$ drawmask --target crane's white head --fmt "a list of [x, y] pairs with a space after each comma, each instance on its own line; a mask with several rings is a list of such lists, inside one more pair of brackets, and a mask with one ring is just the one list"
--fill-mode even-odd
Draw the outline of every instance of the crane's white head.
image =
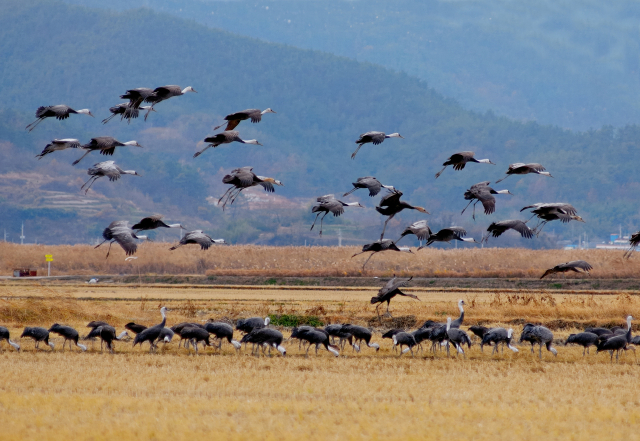
[[631, 327], [631, 323], [633, 319], [633, 318], [630, 314], [627, 318], [627, 322], [628, 328], [629, 330]]
[[403, 138], [403, 139], [405, 138], [398, 133], [391, 133], [391, 134], [384, 136], [387, 138]]
[[552, 347], [548, 349], [555, 355], [553, 356], [557, 356], [557, 350], [554, 348]]
[[153, 106], [142, 106], [138, 108], [141, 110], [146, 110], [150, 111], [157, 112]]
[[139, 176], [142, 176], [139, 174], [134, 170], [125, 170], [121, 173], [123, 174]]
[[431, 214], [424, 208], [419, 206], [416, 206], [413, 208], [420, 212], [427, 214]]
[[77, 346], [80, 347], [80, 348], [84, 353], [87, 349], [88, 348], [84, 345], [77, 343]]
[[117, 340], [121, 340], [125, 338], [126, 337], [130, 337], [127, 331], [122, 331], [116, 338]]
[[382, 185], [382, 187], [391, 191], [391, 192], [395, 192], [396, 191], [395, 187], [387, 185]]
[[258, 176], [256, 176], [260, 179], [266, 182], [269, 182], [276, 185], [283, 186], [285, 185], [280, 181], [276, 179], [268, 177]]
[[364, 206], [357, 202], [353, 202], [351, 203], [346, 203], [345, 206], [357, 207], [364, 208]]
[[479, 243], [481, 242], [477, 242], [475, 239], [471, 238], [460, 238], [461, 241], [473, 243]]
[[413, 253], [410, 248], [411, 247], [403, 246], [402, 247], [398, 247], [398, 249], [402, 252]]
[[510, 327], [507, 331], [507, 338], [512, 338], [513, 333], [513, 329], [511, 328]]
[[412, 348], [409, 347], [405, 348], [402, 352], [402, 354], [404, 354], [410, 351], [411, 349]]
[[261, 112], [262, 115], [269, 113], [275, 113], [273, 114], [277, 113], [270, 108], [268, 108]]
[[214, 243], [217, 244], [226, 244], [225, 240], [223, 239], [215, 239], [211, 241]]
[[463, 312], [463, 307], [465, 304], [464, 300], [460, 299], [458, 302], [458, 305], [460, 312]]
[[286, 356], [286, 350], [283, 346], [277, 345], [274, 342], [274, 345], [279, 352], [284, 356]]
[[269, 325], [271, 321], [270, 318], [271, 317], [266, 317], [264, 320], [264, 325], [267, 326]]
[[376, 352], [379, 351], [380, 347], [379, 344], [375, 343], [369, 343], [368, 346], [376, 349]]
[[477, 163], [484, 163], [488, 164], [497, 165], [494, 163], [489, 159], [481, 159], [477, 161], [479, 162]]
[[192, 92], [197, 93], [197, 91], [193, 88], [190, 86], [188, 86], [182, 90], [182, 94], [184, 94], [188, 92]]
[[448, 331], [450, 328], [452, 320], [451, 317], [448, 317], [447, 319], [446, 330]]
[[49, 341], [51, 342], [48, 342], [48, 345], [52, 348], [50, 349], [54, 350], [55, 346], [53, 342]]
[[512, 193], [508, 190], [499, 190], [495, 192], [498, 194], [506, 194], [513, 195], [513, 193]]
[[75, 111], [79, 114], [84, 114], [88, 115], [92, 117], [94, 117], [94, 116], [89, 109], [81, 109], [77, 111]]
[[169, 224], [168, 227], [171, 228], [178, 228], [186, 230], [187, 229], [180, 224], [178, 223], [174, 224]]
[[166, 313], [168, 310], [167, 308], [163, 306], [160, 310], [161, 314], [164, 320], [165, 317], [166, 319]]
[[247, 144], [258, 145], [262, 146], [262, 144], [255, 139], [250, 139], [252, 140], [243, 140], [243, 143]]
[[539, 172], [538, 174], [550, 177], [554, 178], [553, 177], [549, 172], [543, 171], [544, 172]]
[[397, 339], [396, 335], [393, 335], [392, 338], [393, 344], [395, 345], [399, 344], [397, 343]]
[[580, 216], [574, 215], [569, 216], [574, 220], [577, 221], [581, 222], [586, 223]]
[[143, 146], [139, 145], [137, 141], [133, 140], [131, 141], [130, 141], [123, 143], [126, 146], [133, 146], [140, 147], [142, 148]]

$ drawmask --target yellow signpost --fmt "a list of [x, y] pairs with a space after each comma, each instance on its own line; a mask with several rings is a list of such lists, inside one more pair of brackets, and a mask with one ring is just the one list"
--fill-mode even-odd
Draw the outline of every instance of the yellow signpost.
[[50, 278], [51, 263], [53, 260], [53, 256], [49, 254], [45, 255], [46, 262], [48, 263], [48, 275]]

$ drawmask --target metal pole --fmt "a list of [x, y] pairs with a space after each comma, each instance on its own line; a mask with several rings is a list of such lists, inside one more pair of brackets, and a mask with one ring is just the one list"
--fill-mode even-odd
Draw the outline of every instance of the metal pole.
[[48, 261], [48, 277], [50, 277], [51, 273], [51, 263], [52, 262]]

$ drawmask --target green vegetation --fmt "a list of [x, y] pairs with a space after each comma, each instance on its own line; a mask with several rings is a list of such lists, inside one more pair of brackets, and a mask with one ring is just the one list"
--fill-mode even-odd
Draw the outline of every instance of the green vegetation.
[[275, 326], [281, 326], [290, 328], [305, 325], [316, 327], [321, 327], [325, 324], [316, 316], [299, 315], [291, 314], [284, 314], [280, 315], [270, 314], [269, 316], [271, 323]]
[[[77, 196], [88, 166], [106, 158], [93, 153], [76, 168], [68, 164], [80, 154], [68, 150], [38, 160], [32, 157], [52, 138], [76, 137], [85, 143], [90, 137], [109, 134], [123, 140], [137, 139], [144, 149], [122, 148], [112, 158], [125, 168], [138, 170], [143, 177], [126, 177], [114, 184], [101, 180], [92, 188], [107, 199], [94, 198], [96, 206], [89, 214], [73, 208], [48, 212], [47, 217], [66, 216], [62, 222], [28, 220], [25, 225], [40, 242], [74, 242], [94, 240], [109, 222], [158, 212], [233, 243], [284, 244], [337, 244], [338, 227], [346, 231], [344, 243], [362, 243], [379, 235], [382, 219], [372, 208], [376, 202], [361, 191], [353, 195], [369, 208], [351, 210], [339, 219], [327, 219], [325, 239], [307, 229], [313, 218], [308, 209], [316, 196], [329, 193], [342, 194], [358, 176], [372, 175], [403, 190], [406, 200], [435, 214], [428, 218], [435, 229], [453, 224], [464, 226], [477, 238], [490, 221], [520, 217], [519, 208], [534, 202], [566, 201], [574, 204], [588, 224], [548, 225], [544, 230], [557, 236], [529, 241], [507, 235], [491, 245], [554, 247], [556, 237], [573, 240], [584, 231], [592, 237], [640, 225], [640, 214], [636, 209], [639, 180], [634, 165], [640, 161], [640, 127], [634, 126], [576, 133], [554, 127], [512, 121], [489, 112], [482, 114], [467, 111], [454, 101], [445, 98], [415, 77], [324, 53], [261, 42], [144, 9], [121, 13], [88, 9], [48, 0], [0, 0], [0, 52], [3, 101], [0, 105], [0, 174], [19, 173], [24, 179], [0, 179], [0, 197], [4, 198], [1, 228], [8, 223], [13, 232], [28, 210], [42, 206], [44, 198], [58, 191]], [[296, 202], [281, 207], [247, 210], [243, 196], [225, 213], [211, 203], [226, 190], [220, 180], [230, 169], [251, 164], [258, 174], [277, 177], [286, 184], [275, 193]], [[510, 162], [542, 162], [556, 178], [533, 176], [511, 177], [498, 187], [510, 189], [516, 196], [499, 198], [497, 214], [473, 222], [468, 214], [460, 218], [464, 190], [476, 182], [501, 177]], [[167, 84], [192, 85], [198, 92], [161, 103], [146, 123], [140, 119], [127, 125], [116, 119], [103, 127], [100, 123], [109, 106], [120, 102], [118, 95], [132, 87], [152, 87]], [[251, 107], [273, 107], [279, 114], [266, 116], [261, 124], [242, 123], [238, 128], [244, 137], [260, 139], [264, 147], [235, 144], [212, 149], [197, 159], [191, 158], [198, 145], [229, 112]], [[90, 107], [97, 119], [76, 116], [64, 121], [44, 121], [32, 134], [23, 131], [38, 106], [63, 102], [77, 108]], [[452, 152], [474, 149], [480, 158], [491, 158], [498, 166], [472, 164], [460, 173], [448, 170], [436, 181], [433, 175]], [[371, 129], [400, 132], [407, 138], [389, 140], [379, 146], [365, 145], [353, 162], [349, 157], [358, 134]], [[401, 214], [388, 231], [391, 238], [407, 223], [421, 218], [414, 212]], [[155, 240], [177, 241], [177, 235], [159, 231]]]

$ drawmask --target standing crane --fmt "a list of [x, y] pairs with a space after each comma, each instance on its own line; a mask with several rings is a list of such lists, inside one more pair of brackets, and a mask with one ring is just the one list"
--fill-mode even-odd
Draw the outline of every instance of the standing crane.
[[627, 333], [622, 335], [618, 335], [602, 341], [598, 345], [597, 352], [606, 351], [610, 351], [611, 357], [611, 361], [612, 363], [613, 352], [616, 351], [616, 362], [619, 358], [620, 351], [624, 350], [628, 350], [629, 344], [632, 340], [631, 335], [631, 324], [633, 317], [629, 315], [627, 318]]
[[105, 176], [109, 178], [109, 181], [114, 182], [120, 179], [121, 175], [130, 175], [141, 176], [134, 170], [122, 170], [113, 160], [98, 163], [88, 169], [87, 174], [91, 176], [89, 180], [85, 182], [81, 188], [81, 190], [86, 188], [85, 194], [87, 194], [92, 185], [98, 179]]
[[[458, 328], [451, 328], [451, 317], [448, 317], [447, 320], [446, 330], [447, 336], [447, 341], [453, 344], [457, 351], [457, 353], [462, 353], [466, 359], [466, 355], [462, 347], [466, 343], [469, 349], [471, 345], [470, 338], [466, 332]], [[449, 356], [449, 345], [447, 345], [447, 356]]]
[[79, 338], [79, 334], [76, 330], [71, 327], [67, 326], [63, 326], [57, 323], [53, 324], [47, 332], [52, 332], [56, 333], [64, 338], [62, 349], [64, 351], [65, 344], [69, 341], [69, 348], [71, 351], [71, 342], [75, 343], [76, 346], [80, 348], [83, 352], [87, 350], [87, 347], [83, 345], [78, 343]]
[[227, 244], [223, 239], [212, 239], [209, 235], [205, 234], [202, 230], [195, 230], [186, 233], [181, 239], [178, 244], [173, 246], [168, 250], [174, 250], [178, 248], [183, 245], [192, 244], [197, 244], [201, 246], [201, 250], [208, 250], [212, 245], [217, 244]]
[[252, 123], [259, 123], [263, 115], [270, 113], [276, 114], [277, 113], [270, 108], [268, 108], [263, 111], [259, 109], [248, 109], [238, 112], [230, 114], [224, 117], [225, 123], [221, 124], [213, 129], [217, 130], [226, 124], [225, 132], [232, 130], [238, 126], [240, 122], [245, 120], [250, 119]]
[[146, 240], [148, 236], [142, 235], [136, 235], [130, 227], [128, 221], [113, 221], [103, 232], [102, 234], [104, 241], [93, 248], [97, 248], [108, 241], [110, 242], [109, 249], [106, 258], [108, 258], [110, 253], [110, 248], [114, 241], [118, 243], [124, 250], [127, 256], [132, 256], [137, 250], [137, 244], [134, 239], [142, 240]]
[[20, 351], [20, 345], [17, 343], [13, 342], [10, 338], [10, 332], [6, 327], [0, 326], [0, 343], [2, 340], [6, 340], [12, 347], [18, 351]]
[[269, 356], [271, 356], [271, 348], [275, 348], [284, 356], [286, 356], [286, 349], [281, 345], [284, 339], [282, 333], [274, 329], [268, 328], [263, 328], [255, 329], [243, 337], [240, 343], [251, 343], [258, 346], [258, 348], [262, 347], [264, 352], [265, 347], [269, 348]]
[[541, 279], [549, 275], [557, 273], [564, 273], [572, 271], [573, 272], [580, 273], [581, 271], [590, 275], [590, 270], [594, 269], [590, 264], [585, 261], [581, 260], [577, 260], [557, 265], [552, 268], [547, 270], [541, 277]]
[[92, 329], [92, 331], [84, 339], [92, 339], [98, 336], [101, 340], [101, 352], [103, 349], [103, 344], [107, 344], [106, 345], [110, 353], [114, 354], [114, 349], [113, 342], [116, 340], [120, 341], [126, 338], [130, 338], [128, 332], [124, 331], [118, 335], [116, 335], [116, 331], [114, 327], [104, 324], [105, 325], [98, 326]]
[[357, 202], [349, 203], [345, 203], [335, 198], [333, 194], [332, 194], [319, 197], [315, 200], [319, 203], [312, 207], [312, 213], [318, 213], [310, 229], [312, 231], [319, 216], [324, 213], [321, 219], [320, 236], [322, 235], [323, 221], [327, 214], [332, 213], [334, 217], [337, 217], [344, 213], [344, 207], [356, 207], [365, 208]]
[[528, 174], [532, 173], [550, 177], [554, 177], [540, 164], [536, 163], [513, 163], [515, 164], [510, 164], [505, 177], [498, 180], [494, 183], [499, 183], [508, 177], [512, 175], [521, 175]]
[[53, 342], [49, 341], [49, 332], [46, 328], [38, 327], [25, 327], [22, 334], [20, 338], [27, 337], [33, 339], [35, 342], [35, 349], [38, 350], [39, 348], [39, 343], [42, 342], [50, 346], [53, 352], [55, 346]]
[[148, 328], [137, 334], [134, 340], [133, 345], [134, 347], [138, 344], [142, 345], [145, 341], [149, 342], [150, 346], [150, 352], [157, 348], [154, 342], [158, 339], [162, 330], [165, 326], [166, 322], [166, 316], [167, 308], [163, 306], [160, 310], [162, 317], [162, 322], [154, 326]]
[[349, 324], [343, 324], [341, 331], [352, 335], [355, 341], [354, 348], [359, 351], [360, 346], [356, 343], [364, 341], [368, 347], [375, 348], [376, 352], [379, 351], [380, 347], [378, 343], [371, 343], [372, 336], [372, 332], [368, 329], [361, 326]]
[[473, 218], [475, 221], [475, 207], [478, 202], [482, 203], [486, 215], [489, 215], [495, 212], [495, 206], [496, 200], [494, 194], [513, 194], [508, 190], [495, 190], [489, 186], [490, 181], [485, 181], [472, 185], [464, 194], [464, 199], [469, 201], [468, 205], [462, 210], [461, 215], [465, 212], [469, 205], [473, 202]]
[[585, 352], [588, 353], [590, 346], [597, 346], [599, 340], [599, 336], [593, 333], [589, 332], [584, 332], [576, 334], [570, 334], [566, 340], [564, 345], [571, 344], [575, 344], [579, 345], [583, 347], [583, 357], [585, 356]]
[[485, 333], [480, 344], [481, 351], [483, 351], [483, 345], [493, 345], [492, 355], [498, 352], [498, 347], [501, 342], [503, 344], [502, 349], [503, 353], [505, 345], [514, 352], [519, 352], [517, 348], [511, 346], [511, 344], [513, 333], [513, 329], [509, 328], [508, 330], [499, 326], [498, 328], [492, 328]]
[[218, 349], [219, 351], [221, 349], [222, 343], [225, 339], [238, 351], [241, 347], [239, 342], [233, 339], [233, 327], [227, 323], [222, 322], [208, 321], [204, 326], [207, 331], [215, 336], [219, 340]]
[[[180, 96], [190, 92], [198, 93], [190, 85], [182, 90], [180, 86], [174, 85], [167, 85], [169, 86], [164, 86], [154, 89], [153, 93], [144, 100], [152, 104], [151, 108], [153, 108], [157, 104], [161, 102], [169, 99], [176, 96]], [[146, 112], [144, 120], [146, 120], [151, 110], [151, 109]]]
[[88, 144], [82, 146], [80, 147], [86, 151], [82, 157], [72, 163], [72, 165], [78, 164], [85, 156], [94, 151], [99, 151], [103, 155], [113, 155], [115, 151], [116, 147], [133, 146], [142, 148], [143, 147], [134, 140], [123, 143], [112, 137], [108, 136], [100, 137], [92, 138]]
[[425, 245], [418, 248], [418, 251], [423, 248], [425, 248], [435, 242], [445, 242], [450, 244], [452, 240], [456, 240], [465, 242], [478, 243], [475, 239], [471, 238], [465, 238], [467, 233], [465, 229], [461, 227], [451, 226], [453, 227], [445, 228], [440, 230], [436, 233], [431, 235]]
[[64, 150], [70, 148], [80, 148], [80, 143], [78, 139], [66, 138], [64, 139], [55, 139], [45, 146], [44, 150], [39, 154], [35, 156], [40, 159], [46, 155], [52, 153], [56, 151]]
[[379, 306], [385, 302], [387, 302], [387, 310], [385, 315], [391, 316], [389, 309], [391, 299], [398, 295], [413, 298], [417, 300], [420, 300], [416, 295], [403, 293], [399, 288], [406, 286], [411, 281], [413, 277], [406, 279], [399, 279], [395, 276], [387, 282], [384, 287], [379, 290], [378, 295], [371, 298], [371, 304], [379, 303], [376, 307], [376, 312], [379, 319], [380, 317], [378, 310]]
[[193, 157], [197, 157], [209, 148], [213, 147], [214, 148], [219, 146], [219, 145], [232, 143], [233, 142], [238, 142], [244, 144], [263, 145], [254, 139], [249, 140], [245, 140], [241, 139], [238, 131], [224, 131], [213, 136], [205, 138], [204, 142], [209, 144], [201, 150], [195, 153]]
[[413, 209], [426, 214], [430, 214], [425, 208], [418, 206], [414, 206], [406, 202], [400, 200], [403, 194], [401, 191], [395, 189], [391, 191], [381, 199], [379, 204], [376, 208], [377, 211], [384, 216], [388, 216], [384, 224], [383, 230], [380, 239], [381, 241], [384, 237], [384, 232], [389, 221], [394, 218], [395, 215], [406, 209]]
[[[406, 352], [410, 351], [413, 358], [414, 354], [413, 351], [413, 347], [418, 345], [416, 338], [412, 334], [405, 332], [399, 332], [395, 333], [391, 336], [395, 350], [395, 346], [399, 346], [400, 350], [399, 356], [401, 356]], [[403, 350], [403, 346], [407, 346], [407, 348]]]
[[530, 341], [532, 346], [532, 352], [534, 344], [539, 344], [539, 356], [542, 360], [542, 347], [544, 344], [548, 351], [552, 352], [554, 356], [557, 356], [557, 350], [552, 347], [553, 339], [553, 333], [548, 328], [539, 325], [537, 326], [530, 324], [526, 324], [521, 335], [521, 341]]
[[85, 114], [94, 117], [94, 116], [89, 109], [81, 109], [77, 111], [66, 105], [60, 104], [61, 105], [45, 106], [40, 106], [36, 111], [36, 120], [32, 123], [26, 126], [26, 129], [30, 132], [42, 121], [47, 118], [54, 117], [59, 120], [67, 119], [72, 114]]
[[373, 255], [379, 252], [387, 251], [406, 252], [413, 254], [409, 247], [396, 247], [395, 242], [390, 239], [382, 239], [369, 244], [365, 244], [362, 249], [362, 251], [353, 255], [352, 258], [359, 255], [367, 252], [371, 252], [371, 253], [364, 263], [363, 266], [363, 273], [366, 265]]
[[356, 150], [351, 154], [351, 159], [354, 159], [357, 153], [362, 146], [367, 143], [371, 143], [377, 145], [381, 144], [385, 139], [390, 138], [405, 138], [398, 133], [392, 133], [387, 135], [383, 132], [371, 131], [360, 135], [360, 137], [355, 141], [358, 146]]
[[274, 184], [279, 186], [283, 186], [282, 182], [274, 178], [259, 176], [252, 172], [253, 168], [248, 166], [232, 170], [231, 173], [224, 176], [222, 182], [225, 184], [230, 184], [232, 187], [227, 190], [222, 197], [218, 201], [219, 205], [224, 198], [225, 200], [222, 206], [224, 210], [228, 202], [231, 205], [242, 191], [248, 188], [259, 185], [263, 187], [266, 192], [275, 192]]
[[450, 164], [453, 166], [454, 170], [463, 170], [468, 162], [481, 163], [491, 164], [496, 165], [488, 159], [482, 159], [478, 160], [474, 158], [475, 153], [472, 151], [464, 151], [455, 154], [448, 158], [443, 164], [444, 168], [434, 176], [438, 178]]
[[396, 189], [392, 186], [382, 184], [377, 178], [369, 176], [366, 177], [361, 177], [351, 184], [355, 187], [347, 192], [343, 194], [343, 197], [348, 195], [354, 192], [359, 189], [369, 189], [369, 196], [372, 197], [376, 196], [383, 188], [393, 191]]

